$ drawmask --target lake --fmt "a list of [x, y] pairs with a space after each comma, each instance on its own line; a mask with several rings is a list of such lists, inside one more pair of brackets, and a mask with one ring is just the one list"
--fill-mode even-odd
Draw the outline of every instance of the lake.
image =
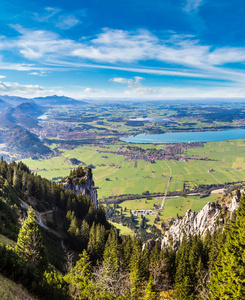
[[149, 143], [153, 144], [166, 143], [177, 143], [200, 142], [212, 142], [228, 140], [233, 139], [238, 139], [245, 138], [245, 129], [232, 129], [228, 130], [210, 131], [186, 132], [175, 132], [160, 134], [148, 135], [150, 134], [141, 134], [119, 139], [128, 143]]

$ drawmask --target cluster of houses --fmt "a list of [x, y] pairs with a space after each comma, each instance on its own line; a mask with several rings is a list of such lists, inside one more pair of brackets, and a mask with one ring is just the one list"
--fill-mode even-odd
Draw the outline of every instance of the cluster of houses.
[[160, 150], [156, 149], [145, 149], [137, 147], [120, 147], [116, 150], [118, 151], [106, 150], [96, 150], [100, 153], [109, 153], [128, 157], [131, 160], [142, 160], [153, 163], [157, 160], [180, 160], [184, 162], [187, 162], [187, 158], [182, 156], [187, 154], [186, 153], [187, 148], [190, 148], [203, 147], [203, 143], [177, 143], [170, 146], [162, 146]]
[[153, 210], [131, 210], [131, 214], [135, 216], [142, 215], [148, 215], [153, 213]]

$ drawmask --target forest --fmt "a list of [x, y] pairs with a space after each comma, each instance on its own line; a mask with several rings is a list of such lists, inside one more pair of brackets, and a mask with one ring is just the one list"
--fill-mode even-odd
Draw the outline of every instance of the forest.
[[[225, 224], [216, 224], [216, 230], [212, 235], [208, 232], [203, 236], [184, 236], [179, 248], [175, 249], [170, 245], [160, 245], [158, 241], [150, 240], [145, 242], [134, 236], [120, 236], [115, 228], [107, 222], [104, 209], [101, 205], [97, 210], [93, 208], [93, 204], [87, 196], [77, 195], [72, 191], [66, 190], [62, 184], [52, 182], [30, 172], [29, 168], [21, 162], [6, 163], [2, 158], [0, 163], [1, 183], [1, 198], [0, 203], [1, 207], [0, 224], [1, 235], [7, 237], [15, 242], [15, 247], [1, 243], [0, 248], [0, 272], [6, 277], [26, 287], [30, 293], [42, 299], [173, 299], [181, 300], [194, 299], [245, 299], [245, 289], [243, 283], [245, 268], [243, 259], [244, 251], [245, 196], [241, 197], [240, 206], [237, 213], [230, 215], [220, 206], [220, 214], [225, 216]], [[40, 227], [35, 218], [35, 212], [48, 210], [53, 208], [53, 218], [54, 222], [49, 224], [50, 230]], [[24, 207], [20, 204], [24, 202], [34, 206], [27, 211], [27, 217], [23, 219]], [[84, 174], [82, 169], [76, 169], [69, 175], [77, 177]], [[65, 246], [54, 254], [55, 243], [60, 243]]]

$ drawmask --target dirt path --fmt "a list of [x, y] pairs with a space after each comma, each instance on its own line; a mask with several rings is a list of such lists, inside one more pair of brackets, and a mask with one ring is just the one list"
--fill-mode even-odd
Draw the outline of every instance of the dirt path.
[[164, 195], [160, 209], [161, 210], [162, 210], [164, 206], [164, 202], [166, 198], [169, 186], [172, 176], [172, 172], [171, 168], [167, 162], [166, 161], [165, 159], [164, 161], [165, 163], [168, 167], [170, 171], [169, 177], [165, 191]]
[[[45, 225], [43, 224], [42, 217], [43, 215], [48, 214], [53, 212], [53, 210], [48, 211], [41, 213], [38, 212], [34, 210], [36, 219], [36, 221], [38, 224], [39, 225], [44, 228], [48, 230], [50, 230], [50, 228], [49, 228]], [[21, 201], [21, 207], [27, 209], [25, 210], [29, 210], [30, 209], [30, 205], [27, 204], [27, 203], [20, 199]]]

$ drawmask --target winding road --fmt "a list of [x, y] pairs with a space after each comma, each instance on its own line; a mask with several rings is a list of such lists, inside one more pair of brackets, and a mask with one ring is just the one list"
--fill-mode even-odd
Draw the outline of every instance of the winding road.
[[[43, 224], [42, 217], [43, 215], [48, 214], [53, 212], [53, 210], [51, 210], [41, 213], [36, 212], [38, 211], [34, 211], [35, 213], [36, 221], [38, 224], [39, 225], [44, 228], [48, 230], [50, 230], [50, 228], [49, 228], [45, 225]], [[20, 199], [21, 201], [21, 207], [27, 209], [25, 210], [29, 210], [30, 209], [30, 205], [27, 204], [27, 203]]]

